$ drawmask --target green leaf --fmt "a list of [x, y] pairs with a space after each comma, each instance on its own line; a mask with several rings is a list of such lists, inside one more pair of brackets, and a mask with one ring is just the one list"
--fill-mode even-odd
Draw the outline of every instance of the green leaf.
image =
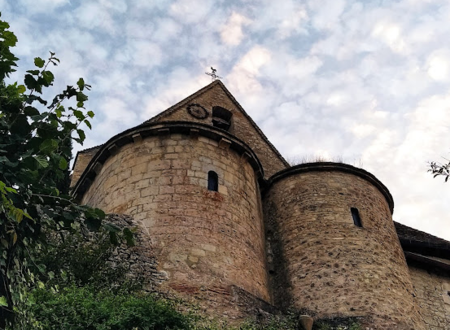
[[73, 110], [73, 113], [78, 120], [82, 121], [86, 118], [83, 113], [82, 111], [78, 110]]
[[40, 74], [40, 71], [38, 70], [27, 70], [26, 72], [31, 74], [32, 75], [36, 75], [36, 76]]
[[7, 300], [5, 296], [1, 296], [0, 299], [0, 305], [1, 307], [5, 307], [8, 306]]
[[48, 86], [52, 84], [54, 80], [54, 76], [52, 72], [50, 71], [43, 71], [42, 74], [44, 81], [45, 79], [46, 85], [47, 86]]
[[59, 161], [59, 167], [61, 170], [65, 170], [67, 168], [68, 164], [67, 160], [63, 157], [61, 157]]
[[80, 129], [77, 129], [77, 132], [79, 136], [79, 138], [82, 142], [84, 141], [86, 137], [84, 131]]
[[128, 228], [124, 228], [123, 231], [124, 236], [128, 246], [135, 246], [134, 236], [130, 229]]
[[35, 156], [34, 158], [40, 167], [45, 168], [47, 168], [49, 164], [46, 158], [40, 155]]
[[88, 129], [92, 129], [91, 123], [87, 120], [84, 121], [84, 123], [90, 128]]
[[88, 100], [88, 98], [85, 94], [81, 92], [77, 92], [76, 97], [77, 101], [79, 102], [83, 102], [87, 100]]
[[83, 91], [85, 84], [84, 80], [83, 78], [79, 78], [78, 83], [77, 81], [78, 88], [79, 86], [80, 91]]
[[35, 116], [40, 115], [40, 113], [36, 108], [29, 106], [28, 106], [24, 108], [24, 111], [25, 115], [29, 116], [32, 117], [30, 116]]
[[109, 232], [117, 233], [120, 232], [120, 228], [114, 224], [110, 223], [106, 223], [103, 225], [104, 229], [105, 229]]
[[17, 88], [18, 93], [22, 94], [25, 93], [26, 89], [27, 88], [23, 85], [19, 85]]
[[5, 190], [11, 193], [13, 193], [17, 194], [17, 190], [13, 188], [9, 187], [5, 187]]
[[58, 141], [53, 139], [46, 139], [48, 140], [44, 140], [44, 142], [40, 145], [39, 150], [43, 153], [47, 154], [52, 152], [58, 148]]
[[35, 89], [37, 85], [37, 81], [36, 80], [32, 75], [28, 74], [26, 74], [25, 77], [24, 82], [26, 86], [29, 90], [33, 90]]
[[0, 238], [0, 241], [2, 245], [6, 248], [8, 248], [9, 244], [8, 245], [8, 241], [3, 238]]
[[9, 31], [3, 31], [3, 35], [2, 36], [4, 40], [5, 45], [9, 47], [14, 47], [16, 44], [18, 40], [16, 36], [15, 36], [13, 32]]
[[93, 118], [95, 114], [94, 113], [93, 111], [88, 111], [87, 114], [90, 118]]
[[34, 60], [34, 63], [37, 67], [42, 68], [44, 67], [45, 63], [46, 62], [42, 59], [38, 57], [37, 56]]
[[98, 231], [101, 225], [101, 221], [100, 219], [92, 218], [87, 218], [85, 222], [88, 229], [92, 231]]
[[116, 246], [119, 245], [119, 240], [118, 242], [117, 234], [113, 232], [109, 232], [110, 239], [110, 243]]
[[104, 211], [100, 209], [96, 208], [95, 207], [94, 211], [97, 217], [101, 219], [104, 219], [106, 215]]

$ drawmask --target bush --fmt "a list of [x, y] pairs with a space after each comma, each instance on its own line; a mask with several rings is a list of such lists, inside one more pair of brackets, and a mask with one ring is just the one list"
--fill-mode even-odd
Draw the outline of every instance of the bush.
[[93, 286], [78, 287], [74, 285], [64, 288], [59, 292], [40, 289], [32, 291], [28, 305], [37, 322], [25, 330], [36, 329], [36, 323], [44, 330], [105, 330], [109, 329], [120, 330], [131, 330], [188, 329], [192, 328], [189, 316], [185, 316], [176, 310], [174, 304], [169, 301], [156, 298], [152, 295], [126, 292], [119, 292], [115, 293], [105, 290], [97, 291]]
[[[47, 235], [48, 244], [43, 252], [36, 256], [37, 263], [45, 267], [45, 272], [39, 274], [39, 279], [48, 286], [57, 286], [61, 288], [67, 286], [73, 285], [80, 286], [90, 285], [98, 290], [103, 289], [115, 290], [126, 286], [131, 291], [140, 290], [142, 281], [139, 278], [133, 279], [127, 276], [128, 269], [124, 261], [114, 257], [114, 251], [117, 247], [110, 243], [108, 232], [102, 229], [96, 232], [86, 232], [81, 229], [73, 233], [63, 232], [56, 236]], [[112, 266], [112, 259], [114, 262]]]

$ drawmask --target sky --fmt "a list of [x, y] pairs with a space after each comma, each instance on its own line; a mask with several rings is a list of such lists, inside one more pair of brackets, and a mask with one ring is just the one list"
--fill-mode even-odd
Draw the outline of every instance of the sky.
[[13, 52], [20, 58], [18, 71], [11, 79], [21, 81], [25, 70], [33, 68], [33, 57], [46, 57], [52, 50], [62, 63], [51, 70], [55, 73], [54, 94], [83, 77], [92, 87], [87, 108], [97, 113], [84, 145], [75, 147], [75, 151], [101, 144], [117, 133], [141, 123], [210, 83], [212, 78], [204, 74], [213, 66], [229, 90], [288, 161], [296, 163], [321, 159], [346, 162], [371, 172], [387, 186], [394, 198], [394, 220], [450, 241], [450, 184], [427, 173], [430, 161], [445, 162], [450, 156], [450, 4], [447, 0], [389, 0], [367, 1], [339, 0], [244, 0], [240, 1], [228, 0], [0, 0], [2, 19], [8, 22], [20, 41]]

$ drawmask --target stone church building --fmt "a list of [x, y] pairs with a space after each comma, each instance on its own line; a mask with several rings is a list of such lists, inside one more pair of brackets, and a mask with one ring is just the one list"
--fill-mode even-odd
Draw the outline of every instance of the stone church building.
[[370, 172], [342, 163], [320, 162], [290, 166], [222, 83], [217, 80], [141, 125], [129, 129], [111, 138], [103, 145], [82, 151], [77, 154], [72, 177], [72, 191], [78, 202], [100, 208], [109, 213], [130, 215], [145, 235], [145, 241], [157, 260], [156, 270], [162, 278], [159, 288], [199, 302], [206, 312], [217, 317], [238, 320], [248, 317], [256, 310], [300, 310], [317, 318], [332, 317], [359, 317], [370, 329], [450, 329], [450, 242], [393, 222], [394, 201], [388, 189]]

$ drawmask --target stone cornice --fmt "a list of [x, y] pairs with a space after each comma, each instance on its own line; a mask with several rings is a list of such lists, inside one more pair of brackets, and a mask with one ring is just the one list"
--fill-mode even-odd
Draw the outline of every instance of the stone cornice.
[[376, 187], [382, 194], [385, 198], [389, 206], [391, 213], [393, 213], [394, 206], [394, 202], [392, 196], [386, 186], [380, 181], [372, 174], [366, 171], [347, 164], [330, 162], [318, 162], [314, 163], [307, 163], [293, 166], [289, 168], [278, 172], [268, 179], [268, 188], [274, 183], [284, 178], [292, 175], [310, 172], [337, 171], [352, 174], [361, 178], [367, 181]]
[[127, 130], [113, 137], [101, 146], [99, 150], [91, 160], [73, 189], [72, 194], [77, 200], [81, 200], [82, 196], [96, 177], [101, 167], [110, 156], [120, 151], [120, 147], [130, 143], [134, 143], [137, 139], [144, 139], [151, 136], [160, 136], [166, 134], [175, 134], [196, 135], [203, 136], [216, 141], [223, 147], [225, 146], [244, 156], [253, 168], [260, 181], [263, 181], [264, 174], [262, 165], [254, 152], [247, 144], [226, 131], [205, 124], [181, 121], [172, 121], [168, 122], [146, 123], [141, 125]]

